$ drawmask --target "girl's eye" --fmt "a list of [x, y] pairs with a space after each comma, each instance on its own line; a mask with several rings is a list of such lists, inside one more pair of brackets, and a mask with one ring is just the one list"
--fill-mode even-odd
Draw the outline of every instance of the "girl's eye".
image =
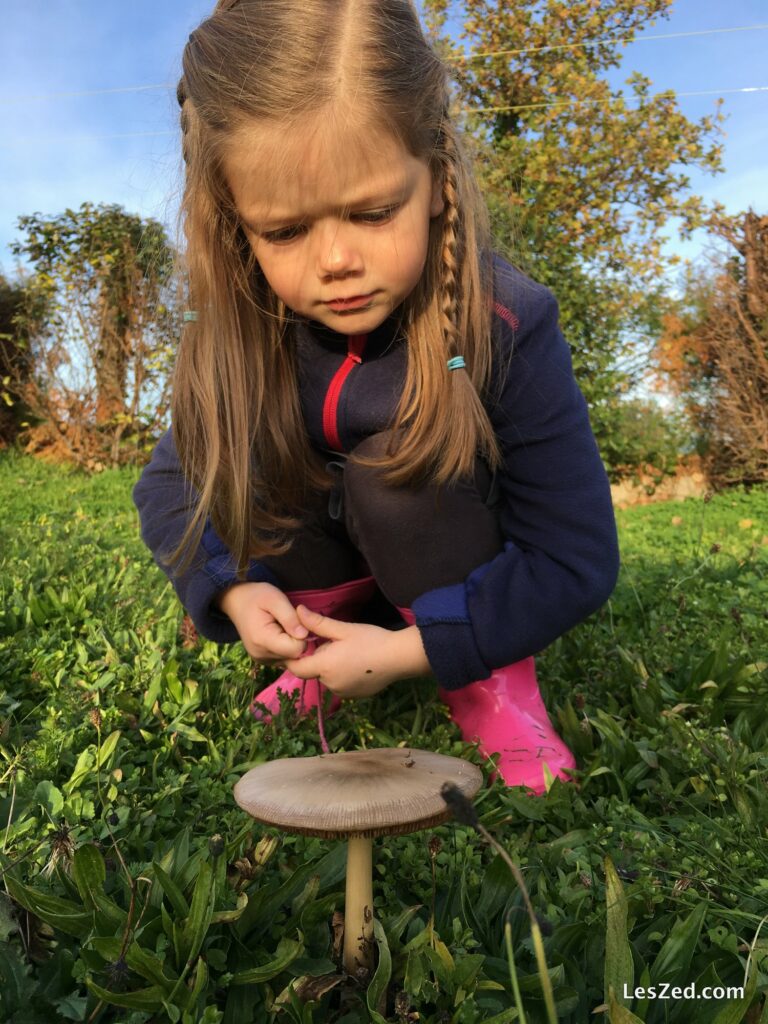
[[269, 243], [277, 244], [289, 242], [294, 240], [296, 236], [296, 232], [303, 226], [298, 225], [287, 228], [281, 229], [277, 231], [265, 233], [262, 237]]
[[[263, 238], [270, 244], [285, 244], [294, 241], [299, 231], [303, 230], [304, 225], [300, 224], [264, 234]], [[383, 223], [389, 220], [399, 207], [395, 205], [381, 210], [351, 215], [353, 218], [370, 224], [376, 224]]]
[[392, 206], [379, 211], [375, 211], [358, 215], [360, 219], [370, 223], [379, 223], [390, 219], [397, 209], [397, 206]]

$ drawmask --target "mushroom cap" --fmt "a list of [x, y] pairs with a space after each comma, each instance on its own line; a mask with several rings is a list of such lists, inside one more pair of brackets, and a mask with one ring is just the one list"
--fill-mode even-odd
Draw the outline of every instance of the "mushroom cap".
[[444, 782], [454, 783], [469, 799], [481, 788], [483, 777], [479, 768], [462, 759], [411, 748], [380, 748], [270, 761], [251, 769], [235, 785], [234, 794], [237, 804], [260, 823], [277, 826], [287, 832], [330, 838], [357, 836], [403, 835], [443, 823], [451, 814], [439, 792]]

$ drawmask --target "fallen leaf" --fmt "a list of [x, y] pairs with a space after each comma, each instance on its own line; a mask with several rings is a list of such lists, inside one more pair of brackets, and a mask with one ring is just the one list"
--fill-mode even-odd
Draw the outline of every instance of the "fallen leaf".
[[685, 710], [693, 707], [697, 707], [697, 705], [689, 703], [679, 703], [670, 709], [665, 709], [661, 711], [661, 716], [670, 717], [679, 714]]
[[316, 977], [304, 976], [298, 978], [294, 985], [296, 994], [302, 1002], [307, 1002], [311, 1000], [319, 1000], [324, 994], [337, 985], [344, 979], [341, 975], [334, 974]]
[[750, 519], [743, 519], [739, 521], [739, 527], [742, 529], [750, 529], [753, 525], [753, 521]]
[[681, 524], [683, 522], [683, 518], [677, 515], [672, 517], [671, 522], [673, 526], [677, 526]]

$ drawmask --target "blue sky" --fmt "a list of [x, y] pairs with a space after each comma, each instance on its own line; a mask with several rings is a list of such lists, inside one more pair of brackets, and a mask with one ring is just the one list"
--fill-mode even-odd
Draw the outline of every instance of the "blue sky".
[[[173, 229], [181, 177], [175, 85], [179, 75], [181, 53], [188, 34], [209, 12], [213, 0], [134, 0], [130, 5], [91, 0], [27, 0], [5, 6], [0, 54], [0, 116], [4, 119], [0, 155], [0, 270], [12, 276], [15, 261], [7, 245], [19, 234], [15, 222], [20, 215], [36, 212], [55, 215], [84, 202], [122, 204], [128, 211], [156, 218]], [[651, 77], [657, 90], [672, 88], [678, 92], [718, 90], [726, 101], [725, 173], [714, 177], [693, 172], [692, 187], [707, 198], [722, 201], [731, 213], [751, 207], [768, 213], [768, 92], [729, 92], [768, 85], [768, 29], [682, 37], [639, 41], [626, 48], [618, 80], [637, 70]], [[651, 36], [768, 24], [768, 0], [675, 0], [670, 19], [660, 19], [646, 34]], [[681, 97], [680, 106], [693, 121], [714, 110], [716, 95]], [[687, 244], [671, 243], [683, 256], [697, 258], [707, 244], [702, 232]], [[165, 84], [172, 87], [79, 96], [50, 95]]]

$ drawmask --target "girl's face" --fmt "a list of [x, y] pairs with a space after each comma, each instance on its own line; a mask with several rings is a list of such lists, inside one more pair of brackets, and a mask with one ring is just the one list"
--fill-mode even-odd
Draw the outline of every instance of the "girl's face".
[[416, 287], [427, 260], [430, 220], [440, 215], [444, 207], [439, 183], [434, 181], [426, 163], [414, 157], [390, 135], [366, 133], [366, 149], [361, 151], [358, 135], [347, 134], [326, 148], [304, 139], [300, 149], [291, 148], [293, 173], [280, 175], [276, 170], [286, 158], [284, 134], [260, 128], [240, 135], [225, 157], [224, 170], [244, 230], [263, 273], [271, 288], [295, 314], [321, 323], [342, 334], [368, 333], [380, 325]]

